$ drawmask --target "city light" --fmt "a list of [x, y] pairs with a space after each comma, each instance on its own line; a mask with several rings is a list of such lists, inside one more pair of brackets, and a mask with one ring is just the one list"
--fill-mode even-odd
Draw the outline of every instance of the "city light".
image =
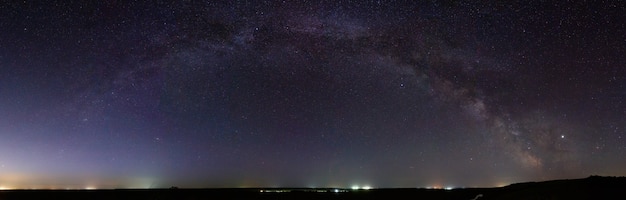
[[352, 188], [350, 189], [355, 190], [368, 190], [372, 189], [372, 187], [368, 185], [364, 186], [354, 185], [350, 187]]

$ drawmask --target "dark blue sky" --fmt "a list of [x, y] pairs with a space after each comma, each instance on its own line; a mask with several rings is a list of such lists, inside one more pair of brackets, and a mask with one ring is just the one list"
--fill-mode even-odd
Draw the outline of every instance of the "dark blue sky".
[[383, 187], [499, 186], [515, 182], [584, 177], [591, 175], [626, 176], [626, 161], [626, 17], [624, 4], [608, 2], [595, 3], [522, 1], [511, 3], [476, 3], [472, 1], [296, 1], [249, 1], [150, 3], [119, 1], [87, 2], [51, 1], [3, 3], [0, 11], [0, 188], [80, 188], [219, 187], [349, 187], [353, 185]]

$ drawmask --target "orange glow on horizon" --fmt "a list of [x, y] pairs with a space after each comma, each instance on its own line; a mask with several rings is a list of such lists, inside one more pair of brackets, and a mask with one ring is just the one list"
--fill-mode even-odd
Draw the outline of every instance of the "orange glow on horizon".
[[14, 188], [5, 186], [0, 186], [0, 190], [11, 190]]

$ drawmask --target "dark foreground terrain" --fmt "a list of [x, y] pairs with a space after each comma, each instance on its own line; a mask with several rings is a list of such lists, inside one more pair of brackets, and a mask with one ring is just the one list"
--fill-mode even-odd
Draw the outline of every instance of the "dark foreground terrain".
[[582, 179], [560, 180], [541, 182], [520, 183], [498, 188], [472, 188], [445, 190], [437, 189], [386, 189], [356, 190], [325, 188], [315, 189], [288, 188], [256, 189], [154, 189], [136, 190], [132, 189], [114, 190], [20, 190], [0, 191], [0, 200], [11, 199], [137, 199], [267, 199], [413, 199], [477, 199], [481, 200], [498, 199], [626, 199], [626, 177], [605, 177], [593, 176]]

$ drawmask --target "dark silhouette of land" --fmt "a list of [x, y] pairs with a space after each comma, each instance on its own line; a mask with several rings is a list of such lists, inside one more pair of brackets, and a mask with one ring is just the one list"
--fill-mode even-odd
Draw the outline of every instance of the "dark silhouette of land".
[[187, 189], [174, 187], [167, 189], [123, 189], [101, 190], [12, 190], [0, 191], [0, 199], [124, 199], [226, 199], [364, 199], [432, 199], [477, 200], [504, 199], [514, 200], [519, 199], [626, 199], [626, 177], [611, 177], [592, 176], [581, 179], [555, 180], [551, 181], [519, 183], [497, 188], [468, 188], [447, 190], [443, 189], [417, 189], [413, 188], [357, 190], [333, 188], [258, 188], [236, 189]]

